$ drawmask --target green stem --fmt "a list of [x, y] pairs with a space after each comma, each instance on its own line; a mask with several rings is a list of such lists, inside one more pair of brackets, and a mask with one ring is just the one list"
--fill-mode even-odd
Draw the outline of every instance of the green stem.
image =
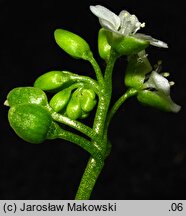
[[70, 75], [72, 76], [72, 80], [76, 82], [81, 82], [86, 83], [89, 87], [89, 88], [93, 89], [96, 93], [98, 96], [99, 94], [100, 89], [98, 84], [97, 81], [96, 81], [93, 79], [89, 77], [85, 76], [78, 75], [76, 74], [72, 74], [74, 75]]
[[[116, 60], [117, 60], [118, 56], [118, 55], [115, 51], [111, 49], [110, 53], [110, 57], [106, 68], [104, 78], [106, 85], [106, 89], [109, 99], [111, 99], [112, 89], [112, 77], [114, 65]], [[110, 104], [110, 101], [109, 102]]]
[[[133, 89], [129, 89], [118, 99], [110, 110], [108, 114], [107, 119], [105, 125], [104, 134], [104, 138], [105, 142], [109, 142], [107, 140], [107, 138], [108, 129], [110, 122], [115, 114], [123, 103], [129, 98], [137, 94], [137, 90]], [[109, 152], [109, 147], [107, 149]]]
[[131, 97], [137, 94], [137, 90], [133, 89], [129, 89], [126, 91], [127, 92], [123, 94], [115, 103], [109, 112], [108, 115], [106, 123], [106, 129], [109, 125], [111, 120], [120, 107], [126, 100], [127, 99], [130, 97]]
[[[107, 116], [108, 109], [109, 107], [112, 94], [112, 74], [115, 62], [117, 58], [117, 56], [115, 52], [111, 50], [111, 52], [109, 60], [105, 71], [104, 80], [104, 85], [102, 89], [102, 91], [100, 91], [100, 95], [99, 99], [98, 106], [94, 122], [93, 126], [93, 130], [101, 137], [103, 134], [104, 129], [105, 125], [105, 121]], [[103, 144], [105, 144], [104, 142]]]
[[92, 55], [91, 57], [90, 57], [87, 59], [91, 64], [94, 69], [94, 71], [95, 71], [98, 82], [100, 85], [101, 86], [105, 85], [104, 84], [104, 79], [100, 68], [97, 62]]
[[84, 87], [86, 85], [84, 83], [80, 82], [76, 83], [75, 83], [68, 87], [68, 89], [72, 91], [73, 90], [80, 87]]
[[[112, 73], [115, 62], [117, 58], [116, 53], [112, 51], [105, 71], [105, 75], [103, 81], [102, 78], [97, 80], [100, 80], [100, 86], [101, 90], [100, 92], [98, 106], [94, 121], [93, 128], [93, 130], [98, 136], [103, 138], [104, 133], [105, 123], [107, 116], [107, 114], [110, 103], [112, 92]], [[78, 200], [89, 199], [96, 182], [98, 177], [101, 172], [104, 165], [104, 161], [97, 161], [94, 157], [90, 157], [89, 161], [83, 175], [76, 195], [76, 199]], [[97, 143], [97, 145], [99, 145], [101, 149], [102, 155], [107, 156], [107, 139], [102, 139], [101, 142]], [[92, 144], [94, 144], [97, 142], [94, 140], [92, 140]]]
[[71, 127], [84, 134], [93, 140], [97, 140], [95, 141], [100, 142], [100, 138], [99, 137], [92, 129], [92, 128], [89, 127], [82, 123], [75, 120], [73, 120], [65, 116], [53, 111], [53, 110], [50, 109], [51, 115], [54, 121], [65, 124], [66, 125]]
[[81, 147], [88, 152], [95, 158], [99, 161], [101, 160], [102, 162], [101, 148], [100, 150], [99, 146], [93, 144], [88, 140], [82, 137], [71, 132], [65, 130], [60, 127], [56, 124], [54, 125], [55, 129], [55, 132], [50, 133], [53, 135], [48, 139], [54, 139], [58, 138], [66, 140], [75, 144]]
[[99, 161], [94, 158], [90, 157], [89, 161], [82, 177], [81, 182], [81, 183], [76, 194], [75, 200], [87, 200], [89, 199], [95, 184], [102, 169], [104, 165], [104, 163], [103, 161]]

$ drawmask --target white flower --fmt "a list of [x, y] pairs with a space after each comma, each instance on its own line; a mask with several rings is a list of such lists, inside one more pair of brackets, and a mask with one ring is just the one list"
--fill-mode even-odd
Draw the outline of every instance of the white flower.
[[123, 37], [132, 36], [140, 39], [149, 41], [151, 45], [164, 48], [168, 48], [167, 44], [159, 40], [155, 39], [148, 35], [137, 33], [136, 33], [141, 27], [145, 27], [145, 23], [140, 23], [138, 19], [135, 15], [131, 15], [130, 13], [125, 10], [123, 10], [119, 13], [119, 17], [114, 13], [108, 9], [100, 5], [95, 5], [97, 6], [90, 6], [90, 8], [91, 12], [99, 18], [99, 21], [102, 27], [114, 33], [118, 36], [122, 36]]
[[165, 98], [166, 98], [167, 102], [168, 102], [170, 107], [173, 112], [179, 112], [181, 108], [182, 107], [173, 102], [170, 96], [170, 91], [171, 83], [173, 82], [169, 82], [164, 76], [160, 74], [155, 71], [152, 71], [148, 80], [148, 81], [145, 82], [143, 87], [145, 88], [149, 88], [154, 89], [157, 93]]
[[163, 76], [155, 71], [152, 71], [149, 78], [147, 82], [145, 82], [144, 86], [147, 88], [151, 88], [155, 89], [160, 92], [161, 92], [166, 95], [169, 95], [170, 93], [170, 84], [168, 80]]

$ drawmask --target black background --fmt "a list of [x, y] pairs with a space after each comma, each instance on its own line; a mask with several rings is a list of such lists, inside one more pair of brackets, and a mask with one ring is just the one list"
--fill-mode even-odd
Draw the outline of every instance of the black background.
[[[8, 107], [3, 106], [7, 93], [16, 86], [31, 86], [36, 78], [45, 72], [52, 70], [68, 70], [76, 73], [88, 75], [94, 77], [93, 71], [89, 64], [81, 60], [76, 60], [65, 54], [56, 44], [53, 37], [53, 33], [56, 28], [63, 28], [79, 34], [88, 41], [97, 59], [97, 33], [100, 27], [97, 19], [89, 10], [89, 5], [102, 4], [117, 13], [124, 9], [137, 15], [141, 22], [146, 22], [146, 27], [140, 31], [165, 41], [169, 44], [169, 49], [149, 48], [149, 57], [154, 64], [159, 59], [163, 59], [163, 69], [171, 73], [170, 79], [175, 81], [176, 85], [172, 88], [171, 95], [175, 102], [182, 105], [182, 110], [177, 114], [161, 112], [149, 107], [143, 107], [134, 99], [129, 100], [119, 111], [111, 123], [109, 137], [113, 145], [110, 157], [106, 160], [105, 167], [99, 178], [91, 199], [186, 199], [186, 170], [185, 107], [186, 90], [185, 83], [186, 74], [185, 52], [186, 47], [185, 36], [185, 8], [180, 1], [156, 1], [114, 0], [87, 1], [83, 0], [75, 1], [49, 0], [26, 1], [0, 0], [0, 137], [0, 199], [74, 199], [75, 193], [89, 157], [88, 153], [76, 146], [63, 140], [47, 141], [39, 145], [28, 144], [17, 136], [10, 127], [7, 118]], [[124, 92], [123, 77], [126, 61], [123, 57], [116, 63], [113, 79], [114, 86], [113, 93], [114, 100]], [[99, 63], [103, 66], [103, 62], [99, 59]]]

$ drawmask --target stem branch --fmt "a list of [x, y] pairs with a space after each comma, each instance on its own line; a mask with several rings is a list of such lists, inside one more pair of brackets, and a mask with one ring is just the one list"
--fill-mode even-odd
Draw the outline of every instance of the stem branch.
[[57, 125], [55, 126], [56, 128], [55, 135], [52, 137], [50, 138], [53, 139], [58, 138], [66, 140], [75, 144], [81, 147], [92, 155], [92, 157], [96, 158], [99, 162], [101, 160], [102, 162], [101, 148], [100, 150], [99, 146], [95, 145], [88, 140], [82, 137], [71, 132], [67, 131], [63, 129]]
[[126, 100], [127, 99], [130, 97], [134, 96], [137, 92], [137, 90], [133, 89], [129, 89], [118, 99], [110, 110], [107, 116], [107, 119], [105, 125], [104, 134], [104, 138], [105, 142], [108, 142], [107, 137], [108, 129], [110, 122], [117, 111], [120, 107]]
[[127, 93], [125, 93], [118, 99], [110, 110], [108, 114], [106, 125], [106, 127], [108, 127], [110, 123], [111, 120], [117, 111], [120, 107], [125, 101], [127, 99], [130, 97], [134, 96], [137, 92], [137, 90], [133, 89], [129, 89], [125, 92]]
[[95, 141], [100, 142], [100, 139], [99, 136], [92, 130], [93, 129], [80, 122], [75, 120], [73, 120], [65, 116], [53, 111], [51, 111], [51, 115], [53, 119], [53, 120], [71, 127], [84, 134], [93, 140], [97, 140]]

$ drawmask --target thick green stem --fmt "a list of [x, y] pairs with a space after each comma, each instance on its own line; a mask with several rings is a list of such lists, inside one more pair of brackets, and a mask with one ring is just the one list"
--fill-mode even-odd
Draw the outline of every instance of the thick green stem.
[[[107, 115], [108, 110], [110, 103], [112, 92], [112, 73], [117, 56], [115, 52], [111, 50], [111, 52], [109, 60], [105, 71], [104, 80], [104, 85], [100, 94], [97, 111], [96, 114], [94, 122], [93, 129], [99, 136], [102, 136], [103, 134], [104, 129], [105, 125], [105, 122]], [[103, 144], [105, 144], [104, 142]]]
[[[107, 157], [107, 141], [108, 140], [103, 137], [104, 133], [105, 123], [107, 117], [107, 113], [109, 108], [112, 92], [112, 73], [115, 62], [117, 58], [116, 53], [112, 51], [105, 72], [104, 80], [100, 79], [100, 86], [101, 90], [99, 95], [99, 99], [98, 106], [93, 126], [93, 130], [98, 136], [102, 138], [101, 142], [97, 143], [97, 141], [93, 140], [92, 139], [92, 144], [96, 144], [100, 146], [102, 154]], [[104, 159], [103, 161], [99, 161], [92, 157], [90, 157], [89, 161], [83, 175], [76, 195], [76, 199], [81, 200], [85, 199], [89, 199], [96, 182], [99, 175], [104, 165]]]
[[104, 163], [103, 161], [99, 161], [92, 157], [90, 157], [89, 161], [82, 177], [80, 186], [79, 186], [75, 199], [78, 200], [87, 200], [89, 199], [95, 184], [101, 172], [104, 165]]

